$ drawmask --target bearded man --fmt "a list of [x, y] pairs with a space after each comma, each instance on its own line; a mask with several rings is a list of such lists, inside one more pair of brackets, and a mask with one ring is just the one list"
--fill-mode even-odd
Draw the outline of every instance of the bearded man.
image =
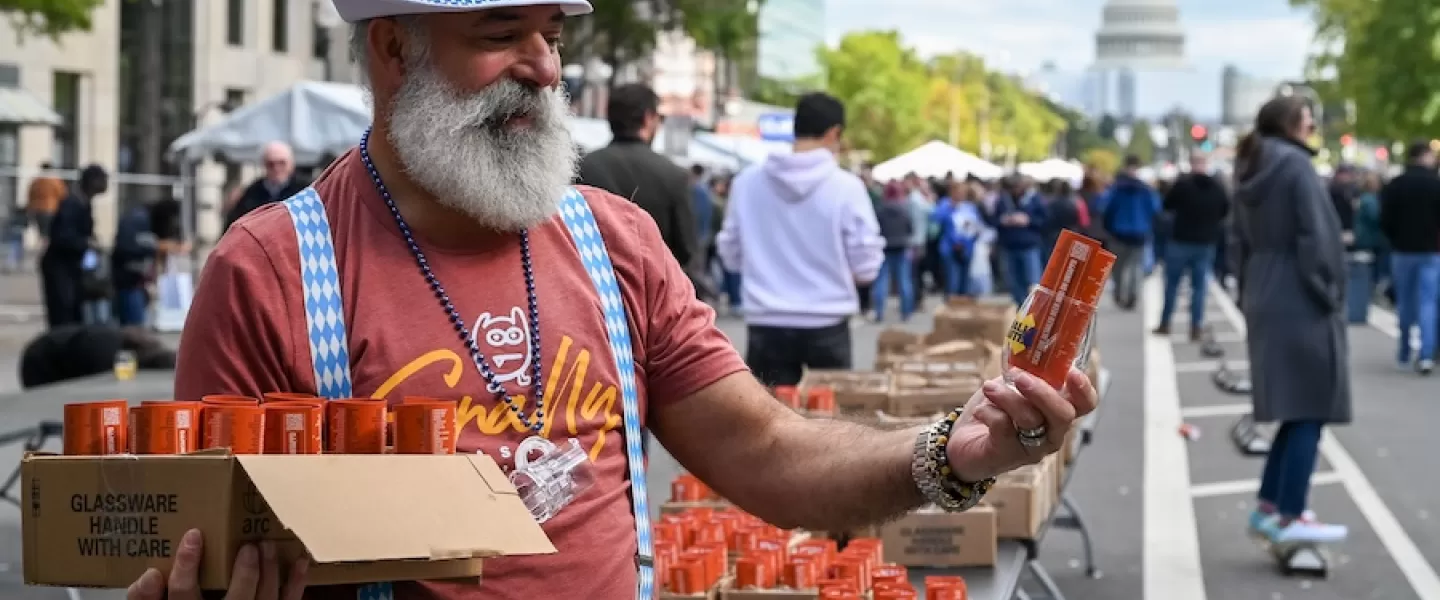
[[[825, 530], [881, 521], [928, 503], [963, 511], [983, 496], [989, 478], [1055, 451], [1077, 417], [1095, 409], [1096, 393], [1082, 374], [1073, 371], [1062, 393], [1033, 378], [1019, 377], [1016, 389], [994, 380], [970, 400], [966, 411], [925, 430], [881, 431], [836, 420], [808, 420], [776, 402], [749, 372], [665, 246], [653, 220], [633, 203], [589, 187], [569, 188], [577, 159], [566, 129], [557, 45], [566, 19], [592, 10], [586, 0], [335, 0], [341, 15], [356, 25], [355, 55], [374, 93], [374, 129], [299, 196], [241, 218], [207, 262], [184, 333], [175, 396], [188, 399], [214, 393], [257, 395], [275, 390], [386, 399], [420, 396], [460, 398], [458, 451], [486, 453], [508, 470], [522, 441], [574, 439], [589, 454], [594, 484], [542, 525], [559, 553], [494, 559], [481, 582], [412, 582], [304, 589], [305, 563], [278, 566], [273, 545], [242, 549], [228, 595], [229, 600], [318, 598], [487, 599], [572, 598], [598, 600], [650, 599], [654, 582], [639, 432], [646, 427], [689, 470], [738, 506], [780, 526]], [[168, 579], [152, 569], [131, 586], [130, 599], [194, 599], [201, 537], [192, 531], [183, 538]], [[466, 510], [465, 499], [415, 499], [438, 510]], [[825, 135], [831, 152], [838, 148], [839, 126]]]

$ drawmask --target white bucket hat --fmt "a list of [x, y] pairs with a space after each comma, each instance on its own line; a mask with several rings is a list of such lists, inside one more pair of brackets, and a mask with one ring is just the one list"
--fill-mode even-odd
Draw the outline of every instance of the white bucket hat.
[[465, 12], [503, 8], [545, 5], [553, 5], [562, 9], [569, 16], [588, 14], [592, 12], [593, 8], [588, 0], [333, 0], [335, 8], [344, 21], [353, 23], [361, 20], [402, 15]]

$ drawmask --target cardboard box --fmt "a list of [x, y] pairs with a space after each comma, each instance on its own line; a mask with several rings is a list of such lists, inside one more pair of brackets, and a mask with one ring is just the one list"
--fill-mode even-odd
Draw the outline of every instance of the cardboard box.
[[308, 554], [312, 561], [307, 579], [311, 585], [480, 577], [482, 559], [502, 555], [548, 554], [556, 551], [497, 465], [484, 455], [233, 455], [211, 452], [183, 456], [93, 457], [32, 454], [22, 460], [23, 513], [22, 522], [24, 579], [27, 584], [78, 587], [125, 588], [151, 566], [167, 572], [184, 531], [201, 529], [206, 547], [200, 573], [202, 589], [226, 589], [237, 553], [246, 542], [275, 540], [283, 562]]
[[[821, 600], [818, 590], [794, 590], [786, 589], [764, 590], [738, 590], [727, 586], [721, 593], [721, 600]], [[861, 598], [869, 599], [873, 597], [871, 593], [867, 592], [860, 595]]]
[[894, 327], [889, 327], [879, 332], [877, 340], [877, 354], [910, 354], [915, 352], [923, 345], [925, 335]]
[[[890, 397], [889, 414], [899, 417], [935, 417], [965, 404], [974, 393], [979, 390], [983, 382], [977, 365], [966, 363], [931, 363], [923, 366], [926, 370], [922, 373], [911, 370], [897, 373], [894, 381], [895, 385]], [[907, 367], [916, 363], [906, 363]]]
[[855, 414], [866, 416], [888, 409], [889, 403], [889, 394], [893, 378], [891, 373], [852, 371], [806, 370], [799, 385], [802, 397], [810, 387], [818, 385], [828, 385], [835, 390], [836, 415]]
[[1055, 505], [1053, 494], [1052, 471], [1045, 469], [1023, 469], [1000, 478], [984, 498], [984, 503], [995, 509], [997, 537], [1004, 539], [1033, 539], [1039, 532]]
[[720, 600], [721, 596], [723, 590], [731, 585], [730, 577], [722, 577], [715, 586], [703, 593], [699, 594], [677, 594], [662, 590], [658, 591], [656, 597], [659, 600]]
[[1010, 304], [998, 305], [979, 303], [954, 302], [937, 308], [934, 317], [934, 330], [926, 338], [926, 343], [932, 345], [959, 340], [999, 343], [1003, 339], [1015, 315], [1015, 306]]
[[947, 567], [994, 566], [998, 551], [995, 510], [989, 506], [981, 505], [962, 513], [946, 513], [930, 510], [917, 511], [881, 527], [881, 533], [886, 561], [909, 567]]

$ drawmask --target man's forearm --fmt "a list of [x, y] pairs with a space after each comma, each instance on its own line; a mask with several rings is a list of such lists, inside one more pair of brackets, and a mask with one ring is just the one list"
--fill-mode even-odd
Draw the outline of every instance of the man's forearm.
[[882, 430], [843, 421], [827, 419], [807, 419], [796, 416], [776, 420], [762, 438], [766, 443], [750, 450], [750, 455], [738, 464], [753, 465], [751, 481], [733, 495], [732, 502], [778, 526], [822, 530], [839, 530], [877, 523], [893, 518], [921, 505], [923, 500], [911, 476], [912, 455], [918, 429]]

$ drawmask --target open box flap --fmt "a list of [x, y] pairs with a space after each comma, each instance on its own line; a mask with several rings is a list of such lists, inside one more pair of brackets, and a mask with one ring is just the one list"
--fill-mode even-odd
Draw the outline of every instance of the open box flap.
[[555, 549], [494, 462], [484, 455], [307, 455], [303, 456], [243, 455], [235, 457], [282, 525], [297, 536], [317, 563], [420, 559], [446, 559], [503, 555], [555, 553]]

